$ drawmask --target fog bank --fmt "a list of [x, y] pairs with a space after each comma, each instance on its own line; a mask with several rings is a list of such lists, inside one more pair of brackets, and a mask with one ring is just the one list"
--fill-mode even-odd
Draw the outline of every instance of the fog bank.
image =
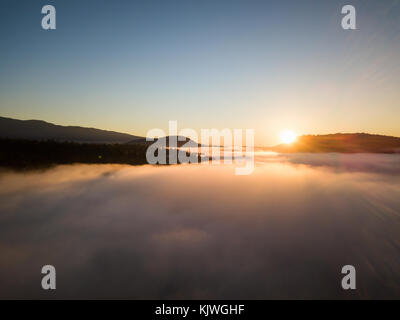
[[[26, 173], [0, 172], [0, 298], [97, 298], [160, 299], [198, 298], [223, 299], [314, 298], [400, 298], [400, 191], [399, 158], [395, 155], [260, 155], [256, 156], [256, 168], [251, 176], [234, 176], [234, 166], [181, 165], [160, 167], [152, 166], [86, 165], [60, 166], [47, 171]], [[53, 292], [43, 291], [40, 286], [42, 265], [53, 264], [57, 270], [57, 290]], [[357, 272], [357, 291], [344, 291], [341, 287], [341, 267], [347, 264], [355, 265]]]

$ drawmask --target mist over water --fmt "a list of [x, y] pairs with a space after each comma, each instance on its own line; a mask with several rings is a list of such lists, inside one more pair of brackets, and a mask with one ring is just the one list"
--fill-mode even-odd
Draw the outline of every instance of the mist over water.
[[[261, 153], [256, 155], [256, 166], [252, 175], [236, 176], [232, 165], [121, 166], [117, 165], [82, 165], [60, 166], [48, 170], [23, 173], [0, 171], [0, 298], [118, 298], [141, 299], [217, 298], [222, 299], [313, 298], [400, 298], [400, 159], [399, 155], [335, 154], [313, 154], [274, 155]], [[57, 272], [57, 288], [54, 292], [41, 290], [41, 267], [47, 264], [55, 265]], [[341, 287], [341, 267], [348, 264], [354, 265], [357, 271], [357, 291], [344, 291]]]

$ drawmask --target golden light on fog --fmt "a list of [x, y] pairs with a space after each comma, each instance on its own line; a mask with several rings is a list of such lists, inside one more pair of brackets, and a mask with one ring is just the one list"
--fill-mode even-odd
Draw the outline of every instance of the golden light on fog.
[[297, 136], [294, 132], [289, 130], [284, 130], [280, 135], [280, 139], [282, 143], [288, 144], [292, 143], [296, 140]]

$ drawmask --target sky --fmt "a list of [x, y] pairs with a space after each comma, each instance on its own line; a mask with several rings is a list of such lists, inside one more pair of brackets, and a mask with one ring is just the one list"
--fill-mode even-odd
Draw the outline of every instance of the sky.
[[[141, 135], [154, 128], [168, 129], [168, 120], [177, 120], [179, 129], [226, 128], [255, 129], [256, 145], [278, 144], [280, 132], [288, 129], [300, 134], [320, 134], [342, 132], [366, 132], [400, 136], [400, 62], [400, 0], [364, 1], [309, 0], [303, 1], [288, 0], [260, 1], [251, 0], [153, 1], [71, 1], [1, 0], [0, 5], [0, 116], [22, 119], [39, 119], [58, 124], [94, 127]], [[347, 3], [356, 7], [357, 30], [343, 30], [341, 26], [341, 9]], [[41, 7], [51, 3], [56, 9], [56, 30], [42, 30], [41, 25]]]

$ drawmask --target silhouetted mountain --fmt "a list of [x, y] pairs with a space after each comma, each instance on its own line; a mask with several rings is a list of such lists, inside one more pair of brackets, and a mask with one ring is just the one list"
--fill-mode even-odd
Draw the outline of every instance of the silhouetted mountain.
[[351, 153], [400, 153], [400, 138], [396, 137], [380, 135], [360, 133], [336, 133], [338, 134], [318, 135], [306, 135], [298, 137], [296, 141], [291, 144], [281, 144], [271, 148], [274, 151], [283, 153], [304, 152], [328, 152]]
[[74, 126], [62, 126], [53, 124], [38, 120], [19, 120], [8, 118], [0, 117], [0, 138], [36, 140], [45, 140], [64, 141], [86, 143], [125, 143], [142, 137], [121, 133], [97, 129]]

